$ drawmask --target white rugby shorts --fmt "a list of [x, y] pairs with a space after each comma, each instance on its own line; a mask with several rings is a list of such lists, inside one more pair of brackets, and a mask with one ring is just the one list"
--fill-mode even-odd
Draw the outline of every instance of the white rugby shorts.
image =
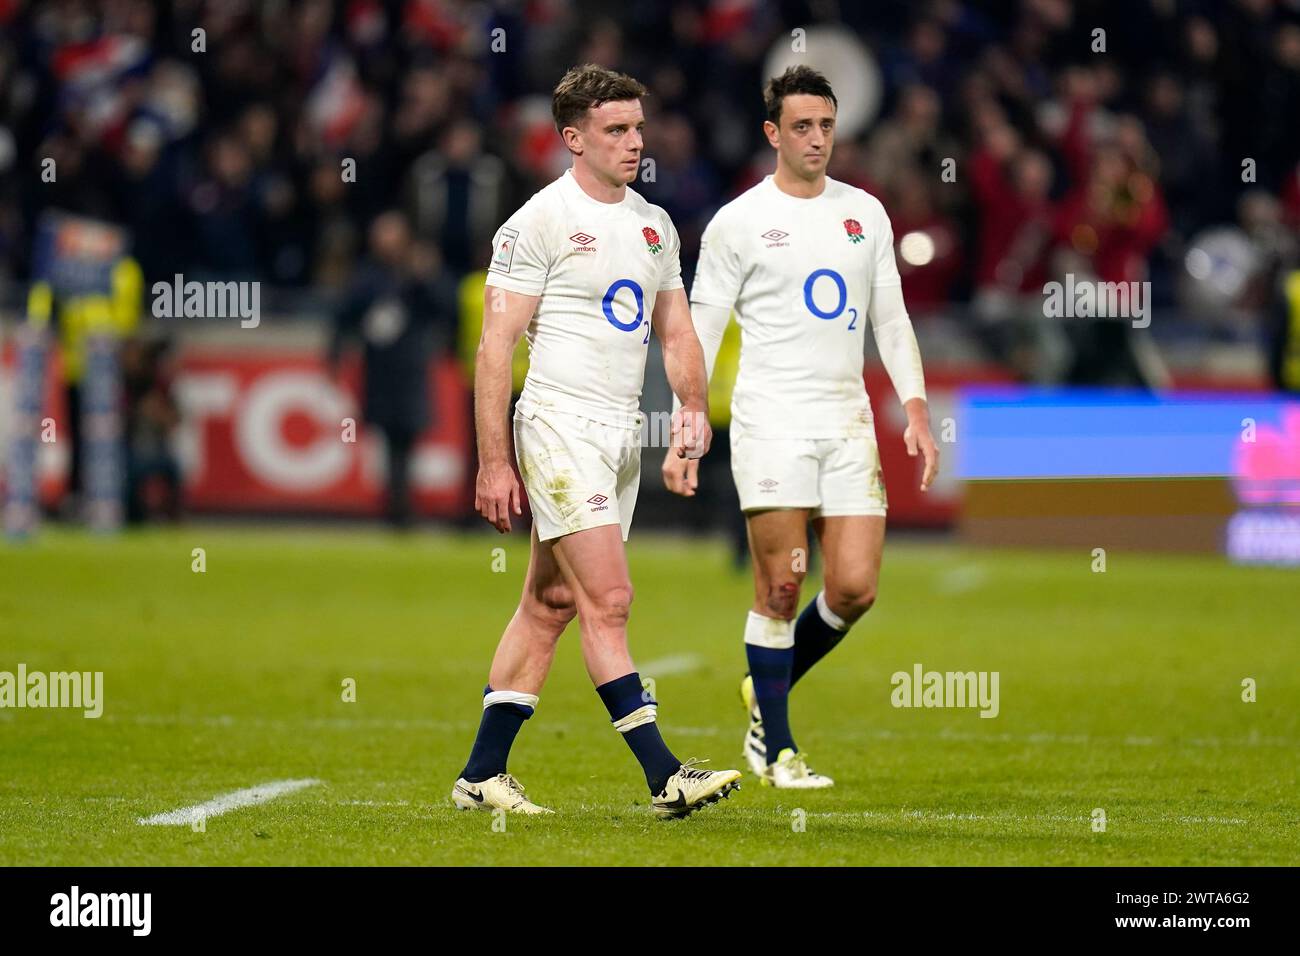
[[813, 518], [858, 515], [884, 516], [888, 508], [876, 438], [872, 434], [841, 438], [809, 439], [753, 438], [733, 426], [730, 435], [732, 471], [743, 512], [788, 508], [808, 508]]
[[641, 439], [639, 423], [626, 426], [609, 425], [566, 412], [529, 406], [515, 409], [514, 428], [516, 459], [540, 540], [545, 541], [590, 528], [616, 523], [620, 525], [624, 542], [628, 538], [639, 487]]

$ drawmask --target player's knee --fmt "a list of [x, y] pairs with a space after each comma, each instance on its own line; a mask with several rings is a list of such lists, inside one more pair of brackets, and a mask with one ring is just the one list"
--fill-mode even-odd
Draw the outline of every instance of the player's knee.
[[875, 582], [863, 581], [861, 582], [847, 582], [827, 588], [826, 595], [827, 604], [832, 611], [847, 622], [852, 623], [869, 611], [875, 602], [877, 595]]
[[785, 620], [792, 620], [797, 612], [801, 579], [800, 575], [789, 575], [781, 579], [770, 580], [767, 591], [766, 602], [767, 609], [772, 617]]
[[542, 630], [557, 639], [567, 626], [575, 618], [577, 611], [572, 591], [567, 585], [559, 584], [544, 588], [526, 602], [526, 610], [540, 626]]
[[590, 612], [602, 628], [615, 628], [620, 629], [626, 626], [630, 616], [630, 608], [633, 597], [633, 591], [630, 584], [623, 584], [604, 589], [592, 597]]

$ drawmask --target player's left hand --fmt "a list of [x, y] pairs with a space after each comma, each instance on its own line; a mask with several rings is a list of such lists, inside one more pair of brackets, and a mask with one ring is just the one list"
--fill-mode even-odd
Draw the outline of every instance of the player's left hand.
[[671, 424], [671, 448], [678, 458], [698, 459], [707, 453], [711, 444], [712, 432], [706, 413], [698, 409], [692, 409], [682, 406], [673, 413]]
[[685, 497], [695, 496], [698, 485], [698, 477], [699, 459], [683, 458], [676, 454], [674, 449], [669, 449], [665, 456], [661, 469], [665, 485], [670, 492]]
[[931, 433], [928, 421], [924, 418], [917, 418], [910, 421], [904, 433], [904, 439], [909, 457], [916, 457], [920, 452], [924, 457], [924, 470], [920, 486], [922, 492], [928, 491], [938, 473], [939, 451]]

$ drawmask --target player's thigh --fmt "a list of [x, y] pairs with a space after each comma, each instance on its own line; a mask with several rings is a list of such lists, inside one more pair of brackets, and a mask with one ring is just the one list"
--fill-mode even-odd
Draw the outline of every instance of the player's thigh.
[[833, 605], [869, 603], [874, 600], [877, 590], [883, 553], [886, 519], [879, 515], [848, 515], [814, 518], [812, 523], [822, 550], [824, 586], [828, 601]]
[[545, 544], [569, 534], [597, 526], [621, 522], [622, 517], [617, 494], [619, 449], [611, 449], [608, 430], [585, 418], [557, 413], [532, 411], [515, 417], [515, 432], [517, 460], [539, 537]]
[[641, 452], [639, 432], [633, 431], [624, 433], [618, 436], [619, 440], [609, 448], [609, 453], [619, 455], [615, 494], [622, 539], [625, 543], [628, 539], [637, 501], [640, 482]]
[[873, 436], [860, 435], [851, 437], [818, 440], [815, 444], [818, 466], [817, 488], [819, 504], [812, 512], [812, 518], [826, 518], [848, 516], [884, 516], [887, 512], [887, 501], [877, 442]]
[[625, 554], [620, 524], [607, 524], [568, 534], [554, 540], [552, 553], [573, 593], [580, 614], [585, 611], [607, 609], [612, 605], [631, 605], [632, 587]]
[[773, 589], [789, 583], [801, 583], [806, 566], [808, 509], [792, 508], [748, 512], [745, 517], [754, 570], [755, 592], [760, 604], [767, 601]]

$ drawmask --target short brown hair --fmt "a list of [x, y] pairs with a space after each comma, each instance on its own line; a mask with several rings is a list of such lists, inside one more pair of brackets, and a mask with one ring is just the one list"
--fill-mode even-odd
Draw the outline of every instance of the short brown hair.
[[778, 125], [783, 100], [785, 96], [802, 94], [818, 96], [827, 99], [837, 108], [837, 100], [830, 84], [822, 74], [807, 66], [800, 65], [788, 68], [782, 75], [769, 79], [764, 92], [764, 98], [769, 120]]
[[593, 64], [589, 63], [571, 68], [562, 78], [553, 91], [552, 109], [557, 131], [562, 132], [565, 127], [577, 125], [585, 116], [588, 109], [599, 106], [606, 102], [641, 99], [647, 92], [646, 86], [630, 76]]

